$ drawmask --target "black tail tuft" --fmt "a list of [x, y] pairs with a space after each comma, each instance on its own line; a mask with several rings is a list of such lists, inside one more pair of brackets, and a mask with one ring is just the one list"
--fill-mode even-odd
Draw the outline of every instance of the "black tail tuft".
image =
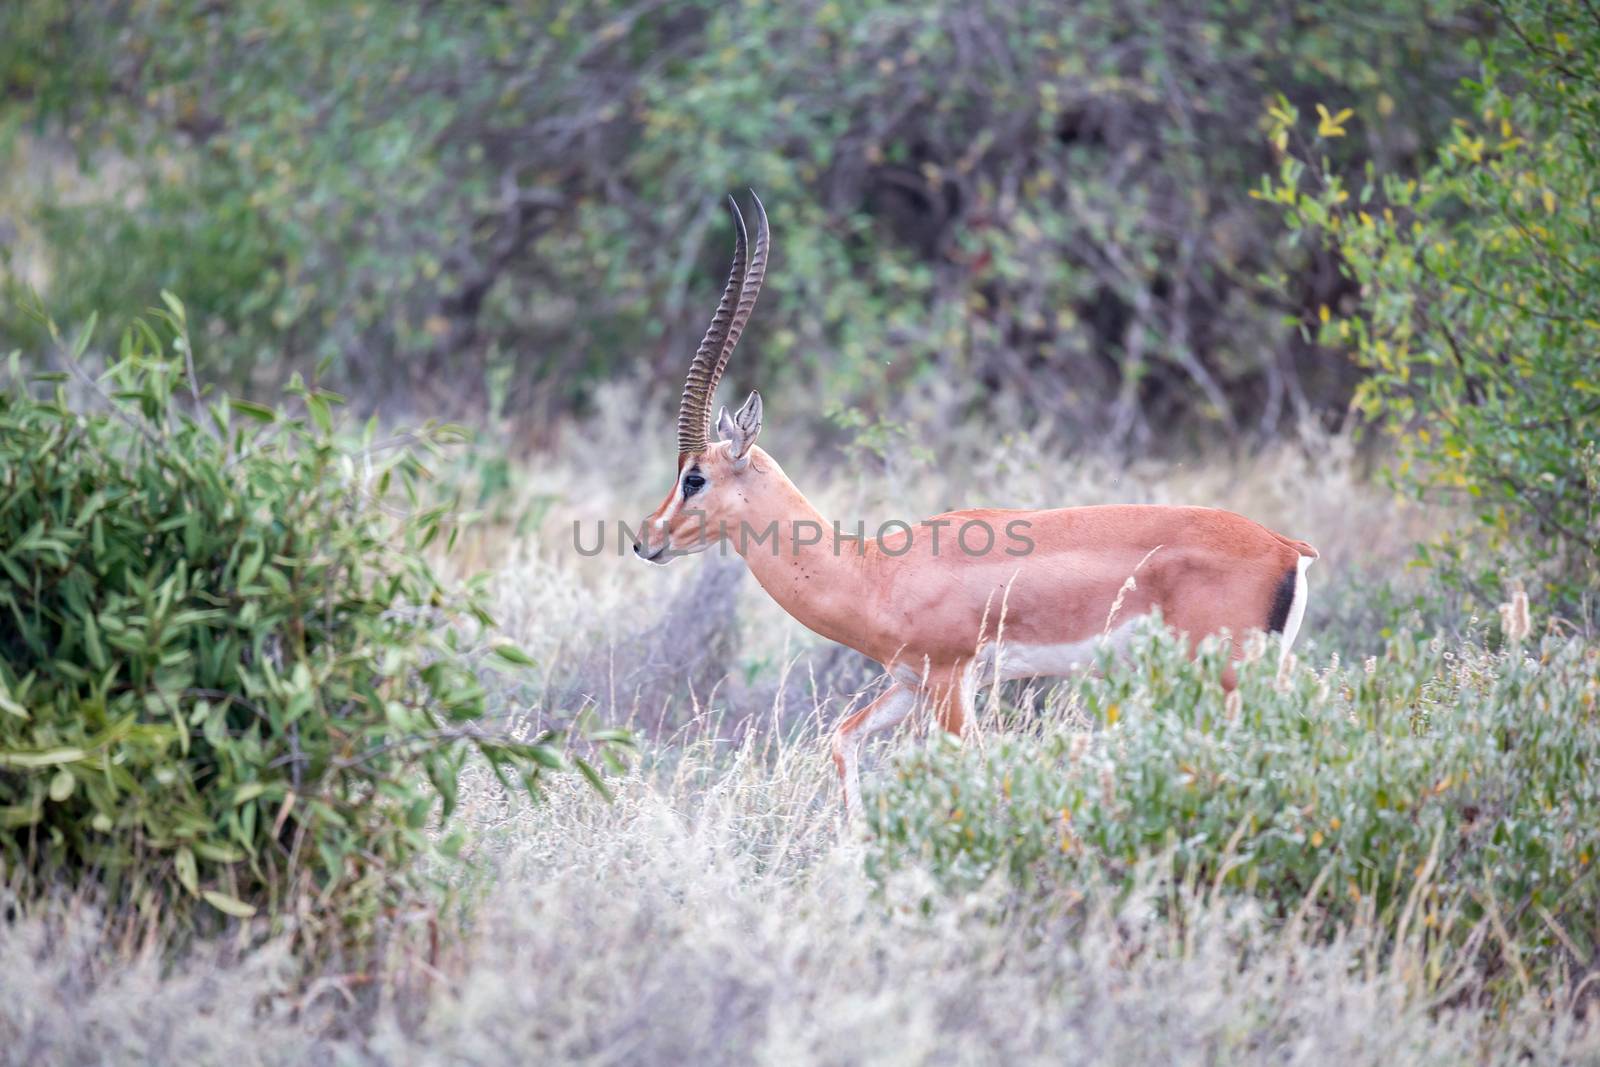
[[1297, 583], [1298, 567], [1294, 567], [1285, 572], [1276, 588], [1266, 627], [1271, 632], [1280, 633], [1284, 631], [1293, 602]]

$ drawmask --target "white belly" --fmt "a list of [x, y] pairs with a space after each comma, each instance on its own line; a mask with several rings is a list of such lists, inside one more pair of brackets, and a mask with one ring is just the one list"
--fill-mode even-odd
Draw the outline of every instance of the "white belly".
[[1039, 676], [1064, 676], [1094, 665], [1099, 655], [1106, 649], [1117, 651], [1126, 645], [1137, 620], [1131, 620], [1109, 632], [1079, 641], [1054, 644], [1021, 644], [1002, 640], [985, 646], [978, 657], [976, 674], [984, 683]]

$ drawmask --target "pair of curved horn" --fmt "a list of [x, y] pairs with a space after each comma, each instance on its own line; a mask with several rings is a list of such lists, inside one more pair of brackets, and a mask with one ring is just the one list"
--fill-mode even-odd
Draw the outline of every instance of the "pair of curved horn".
[[703, 452], [708, 446], [711, 418], [710, 405], [716, 388], [753, 309], [764, 279], [768, 258], [770, 238], [767, 216], [759, 197], [751, 190], [759, 224], [753, 249], [749, 249], [744, 219], [734, 198], [729, 196], [729, 205], [736, 232], [736, 245], [730, 274], [712, 321], [692, 360], [683, 391], [678, 418], [678, 455]]

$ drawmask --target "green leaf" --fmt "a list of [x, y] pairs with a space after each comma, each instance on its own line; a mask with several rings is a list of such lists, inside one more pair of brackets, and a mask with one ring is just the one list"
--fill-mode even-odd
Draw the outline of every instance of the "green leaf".
[[551, 746], [542, 744], [535, 744], [528, 747], [528, 757], [542, 767], [552, 770], [560, 771], [565, 769], [565, 763], [560, 753]]
[[253, 917], [257, 911], [256, 907], [234, 897], [212, 890], [206, 890], [201, 895], [203, 899], [215, 909], [229, 916], [242, 919]]
[[71, 347], [71, 358], [75, 363], [81, 360], [91, 341], [98, 319], [98, 312], [91, 312], [87, 320], [77, 335]]
[[63, 746], [35, 752], [0, 752], [0, 766], [29, 767], [41, 767], [81, 761], [88, 755], [82, 748]]
[[200, 857], [216, 863], [232, 863], [241, 861], [245, 858], [245, 854], [235, 847], [199, 840], [192, 842], [193, 851]]
[[332, 433], [332, 417], [328, 402], [324, 397], [317, 393], [310, 393], [304, 398], [307, 408], [316, 426], [325, 434]]
[[230, 398], [228, 402], [231, 410], [263, 423], [270, 423], [275, 421], [278, 413], [272, 408], [265, 405], [237, 398]]
[[3, 680], [0, 678], [0, 710], [24, 721], [28, 721], [31, 717], [26, 709], [14, 700]]
[[635, 747], [636, 741], [631, 732], [625, 729], [608, 728], [589, 731], [586, 735], [591, 741]]
[[240, 805], [255, 799], [263, 794], [268, 787], [262, 782], [251, 782], [240, 786], [235, 792], [234, 801], [235, 805]]
[[496, 642], [492, 649], [493, 655], [506, 662], [521, 667], [533, 667], [537, 665], [534, 659], [516, 645], [507, 641]]
[[247, 586], [259, 572], [265, 557], [265, 546], [258, 544], [251, 547], [246, 553], [240, 565], [236, 579], [239, 586]]
[[197, 895], [199, 891], [197, 866], [194, 854], [188, 847], [184, 846], [179, 848], [175, 854], [174, 860], [176, 875], [181, 885], [191, 895]]
[[35, 804], [25, 805], [8, 805], [0, 806], [0, 827], [9, 828], [16, 828], [37, 825], [44, 816], [40, 806]]
[[181, 323], [186, 322], [186, 310], [181, 300], [170, 291], [163, 288], [160, 292], [160, 297], [177, 321]]
[[614, 800], [611, 792], [598, 772], [584, 758], [573, 756], [573, 763], [588, 782], [597, 791], [608, 801]]
[[432, 809], [434, 800], [431, 796], [419, 796], [411, 802], [407, 809], [406, 820], [408, 827], [415, 830], [420, 830], [425, 827]]

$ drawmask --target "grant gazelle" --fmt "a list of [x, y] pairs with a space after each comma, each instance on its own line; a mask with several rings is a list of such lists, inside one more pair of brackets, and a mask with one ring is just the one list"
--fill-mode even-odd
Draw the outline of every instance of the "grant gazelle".
[[[719, 412], [716, 442], [710, 441], [712, 396], [757, 299], [766, 270], [770, 241], [767, 215], [756, 198], [757, 232], [752, 248], [736, 202], [730, 201], [737, 236], [732, 269], [714, 318], [691, 363], [679, 410], [676, 478], [664, 501], [643, 522], [633, 551], [658, 565], [729, 539], [765, 591], [803, 625], [882, 664], [892, 681], [881, 696], [837, 726], [833, 749], [848, 812], [859, 811], [858, 753], [867, 736], [895, 726], [921, 706], [946, 730], [959, 734], [973, 716], [976, 688], [1012, 678], [1061, 675], [1092, 662], [1099, 642], [1121, 640], [1135, 620], [1158, 609], [1165, 623], [1193, 641], [1227, 632], [1236, 658], [1250, 630], [1279, 633], [1280, 656], [1286, 661], [1307, 607], [1306, 570], [1317, 550], [1231, 512], [1203, 507], [1109, 505], [1030, 511], [982, 509], [948, 513], [876, 539], [841, 540], [771, 456], [755, 443], [762, 424], [762, 398], [753, 391], [736, 413]], [[987, 529], [991, 535], [957, 544], [954, 535], [962, 528]], [[976, 539], [988, 550], [967, 550]], [[1231, 667], [1221, 683], [1232, 686]], [[928, 533], [944, 529], [942, 542]]]

